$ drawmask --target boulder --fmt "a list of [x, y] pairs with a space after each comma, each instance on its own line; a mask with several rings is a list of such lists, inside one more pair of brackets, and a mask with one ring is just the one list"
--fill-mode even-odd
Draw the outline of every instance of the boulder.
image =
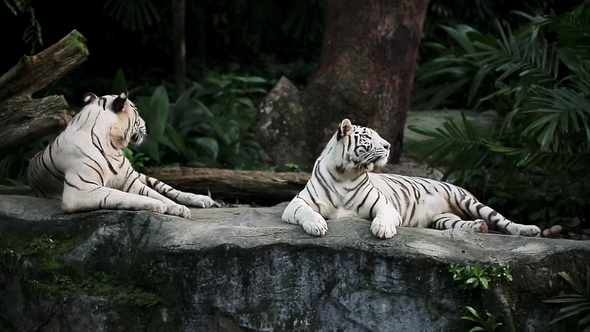
[[[564, 291], [572, 292], [557, 272], [566, 271], [571, 274], [582, 271], [590, 258], [589, 242], [475, 233], [468, 230], [440, 231], [425, 229], [402, 228], [393, 239], [381, 240], [371, 236], [368, 220], [344, 219], [329, 223], [327, 236], [318, 238], [307, 235], [300, 226], [284, 223], [280, 219], [284, 203], [273, 207], [192, 209], [192, 220], [148, 212], [106, 211], [71, 214], [61, 213], [59, 201], [16, 195], [0, 195], [0, 331], [457, 331], [471, 329], [472, 323], [461, 319], [468, 304], [484, 315], [485, 310], [500, 316], [504, 331], [566, 331], [565, 325], [546, 325], [561, 306], [541, 302]], [[448, 267], [453, 263], [475, 266], [511, 266], [513, 281], [503, 279], [492, 282], [489, 290], [478, 289], [467, 291], [454, 281]]]

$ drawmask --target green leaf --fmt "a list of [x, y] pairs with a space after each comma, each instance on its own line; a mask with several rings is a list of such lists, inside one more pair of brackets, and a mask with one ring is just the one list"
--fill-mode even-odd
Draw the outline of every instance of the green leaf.
[[156, 140], [163, 137], [170, 110], [168, 95], [165, 86], [158, 86], [154, 91], [152, 95], [149, 99], [149, 103], [146, 105], [146, 115], [142, 115], [146, 123], [149, 135], [155, 138]]
[[176, 131], [171, 125], [167, 124], [166, 125], [166, 134], [169, 139], [179, 152], [186, 160], [191, 160], [190, 155], [188, 149], [181, 138]]
[[147, 155], [150, 159], [154, 160], [159, 163], [160, 159], [158, 143], [153, 139], [148, 136], [149, 137], [145, 137], [138, 149], [139, 150]]
[[211, 158], [215, 160], [217, 158], [219, 151], [219, 146], [216, 140], [212, 138], [206, 137], [200, 137], [193, 140], [208, 153]]
[[247, 76], [249, 77], [233, 77], [235, 80], [247, 83], [265, 83], [268, 81], [261, 77], [251, 76]]
[[477, 327], [474, 327], [467, 332], [483, 331], [487, 331], [487, 330], [480, 326], [475, 326]]
[[483, 288], [487, 290], [488, 288], [489, 290], [489, 279], [488, 279], [484, 277], [480, 279], [480, 282]]
[[117, 71], [114, 79], [112, 85], [111, 93], [117, 95], [121, 94], [123, 92], [128, 91], [128, 89], [126, 79], [124, 74], [121, 68], [120, 67]]
[[466, 33], [470, 31], [475, 31], [474, 29], [466, 25], [460, 24], [453, 28], [446, 26], [441, 26], [441, 28], [447, 32], [467, 53], [474, 53], [475, 49], [471, 40], [467, 37]]

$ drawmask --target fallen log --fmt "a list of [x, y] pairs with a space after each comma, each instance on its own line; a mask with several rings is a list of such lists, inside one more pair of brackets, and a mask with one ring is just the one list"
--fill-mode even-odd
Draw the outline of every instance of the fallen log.
[[88, 53], [86, 45], [86, 40], [78, 31], [74, 30], [58, 42], [39, 53], [31, 56], [23, 56], [16, 65], [0, 77], [0, 159], [26, 145], [34, 142], [50, 134], [55, 133], [63, 129], [71, 119], [67, 102], [63, 96], [50, 96], [39, 99], [32, 99], [32, 94], [42, 89], [86, 60]]
[[201, 194], [211, 193], [211, 197], [216, 200], [221, 200], [227, 203], [232, 203], [266, 205], [271, 205], [290, 200], [302, 190], [310, 177], [309, 173], [286, 172], [272, 172], [198, 168], [178, 167], [171, 168], [153, 168], [145, 170], [144, 173], [168, 184], [180, 190]]

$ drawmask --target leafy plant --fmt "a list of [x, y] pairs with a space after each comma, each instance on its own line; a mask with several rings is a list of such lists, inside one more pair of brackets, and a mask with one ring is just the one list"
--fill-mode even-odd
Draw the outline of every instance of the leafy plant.
[[503, 277], [512, 282], [511, 268], [507, 266], [501, 270], [497, 267], [487, 267], [483, 268], [479, 266], [462, 266], [459, 264], [451, 264], [448, 271], [451, 272], [453, 276], [453, 281], [459, 283], [461, 288], [468, 289], [475, 289], [481, 286], [484, 289], [488, 290], [490, 282], [495, 279], [499, 279]]
[[559, 273], [566, 282], [574, 289], [575, 293], [564, 294], [556, 296], [550, 299], [544, 300], [545, 303], [568, 304], [568, 306], [561, 308], [556, 318], [555, 318], [548, 323], [552, 324], [571, 317], [578, 317], [579, 319], [577, 323], [578, 326], [583, 329], [583, 332], [590, 332], [590, 265], [588, 265], [586, 269], [586, 275], [577, 275], [571, 276], [566, 272], [561, 272]]
[[145, 154], [141, 152], [135, 152], [129, 148], [125, 148], [124, 151], [125, 157], [128, 159], [132, 166], [134, 170], [140, 172], [146, 167], [145, 164], [146, 163], [150, 160], [149, 157], [145, 156]]
[[469, 330], [469, 332], [482, 331], [492, 332], [496, 330], [503, 323], [497, 322], [499, 316], [493, 315], [486, 310], [486, 319], [482, 318], [477, 311], [473, 308], [469, 306], [465, 306], [466, 310], [468, 311], [468, 315], [460, 317], [462, 318], [460, 319], [472, 321], [478, 325]]
[[298, 165], [294, 163], [286, 163], [285, 166], [293, 172], [302, 172], [302, 171]]
[[4, 3], [13, 14], [16, 15], [28, 13], [30, 17], [30, 25], [26, 29], [23, 34], [23, 40], [25, 44], [30, 44], [31, 48], [31, 54], [35, 53], [35, 47], [37, 44], [42, 45], [43, 43], [40, 23], [37, 21], [34, 9], [31, 5], [31, 0], [4, 0]]
[[[531, 22], [515, 30], [496, 20], [498, 36], [485, 35], [465, 26], [445, 29], [463, 46], [459, 54], [445, 56], [435, 60], [446, 66], [438, 79], [457, 80], [449, 74], [449, 69], [458, 64], [462, 64], [461, 74], [471, 83], [467, 100], [495, 108], [498, 115], [505, 117], [499, 133], [481, 133], [464, 116], [461, 125], [447, 119], [442, 128], [433, 129], [409, 125], [410, 130], [426, 136], [424, 140], [413, 145], [413, 152], [429, 161], [431, 165], [448, 160], [450, 164], [444, 179], [458, 171], [458, 184], [483, 189], [475, 194], [498, 204], [504, 210], [509, 210], [513, 219], [549, 227], [558, 222], [566, 227], [583, 227], [590, 193], [590, 177], [586, 171], [590, 160], [590, 126], [587, 119], [590, 114], [590, 58], [587, 46], [577, 43], [586, 40], [590, 30], [590, 9], [583, 4], [563, 15], [531, 16], [519, 13]], [[491, 79], [495, 82], [493, 90], [482, 89], [482, 82]], [[551, 196], [558, 199], [559, 205], [547, 206]]]
[[53, 250], [59, 245], [59, 241], [55, 240], [48, 235], [44, 234], [37, 238], [34, 238], [25, 252], [29, 254], [45, 253], [49, 251]]
[[148, 135], [137, 149], [155, 163], [160, 164], [165, 160], [167, 164], [185, 164], [191, 166], [198, 166], [242, 168], [252, 168], [265, 162], [268, 158], [256, 141], [251, 127], [257, 111], [249, 97], [266, 92], [255, 85], [265, 83], [264, 79], [257, 77], [218, 75], [212, 74], [204, 79], [203, 83], [195, 83], [184, 92], [174, 103], [170, 103], [168, 93], [164, 86], [157, 87], [150, 97], [139, 96], [135, 101], [146, 124], [148, 131]]

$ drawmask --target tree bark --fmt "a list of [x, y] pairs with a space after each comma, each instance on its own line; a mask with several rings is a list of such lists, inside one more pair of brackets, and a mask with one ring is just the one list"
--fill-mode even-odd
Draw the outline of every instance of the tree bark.
[[221, 169], [189, 168], [185, 167], [176, 167], [172, 168], [158, 168], [148, 169], [143, 172], [180, 190], [205, 195], [210, 192], [213, 199], [220, 199], [229, 203], [239, 202], [245, 204], [272, 205], [293, 199], [305, 186], [310, 177], [309, 173], [282, 172], [278, 173], [258, 171], [245, 171]]
[[175, 93], [177, 99], [186, 89], [186, 85], [185, 81], [186, 75], [186, 51], [185, 28], [185, 0], [173, 0], [172, 3], [173, 27], [173, 65], [175, 85]]
[[88, 51], [85, 44], [86, 40], [78, 31], [74, 30], [58, 42], [38, 54], [31, 56], [23, 56], [20, 61], [0, 78], [0, 159], [24, 146], [65, 128], [71, 117], [68, 111], [69, 107], [63, 96], [50, 96], [40, 99], [33, 99], [32, 94], [40, 90], [87, 59]]
[[254, 130], [259, 141], [280, 170], [288, 162], [297, 163], [301, 169], [309, 171], [341, 120], [347, 117], [355, 124], [371, 127], [392, 144], [391, 162], [397, 163], [401, 154], [404, 129], [414, 75], [417, 53], [428, 0], [373, 0], [367, 1], [345, 0], [325, 0], [326, 26], [319, 64], [309, 84], [303, 91], [299, 91], [286, 78], [282, 78], [260, 105]]

